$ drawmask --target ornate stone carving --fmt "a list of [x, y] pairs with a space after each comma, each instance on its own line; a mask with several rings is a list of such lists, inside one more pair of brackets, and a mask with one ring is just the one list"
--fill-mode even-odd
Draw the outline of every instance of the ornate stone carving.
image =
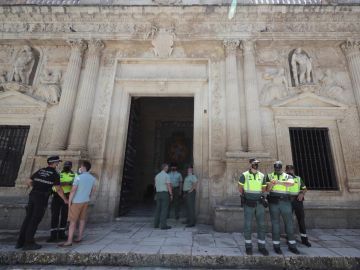
[[5, 83], [7, 80], [7, 71], [3, 70], [1, 71], [0, 72], [0, 83]]
[[10, 76], [9, 81], [13, 81], [27, 85], [29, 85], [29, 81], [30, 75], [33, 69], [35, 61], [35, 57], [30, 46], [26, 45], [25, 45], [18, 54], [13, 66], [13, 70]]
[[73, 53], [77, 54], [82, 55], [84, 51], [85, 51], [87, 47], [87, 43], [84, 40], [80, 39], [69, 39], [71, 40], [67, 40], [67, 42], [70, 46], [72, 50], [72, 54]]
[[161, 5], [168, 5], [181, 4], [182, 2], [182, 0], [151, 0], [155, 3]]
[[103, 49], [105, 47], [104, 43], [101, 40], [97, 39], [93, 39], [95, 40], [90, 40], [88, 43], [88, 55], [96, 54], [96, 55], [100, 53]]
[[34, 94], [35, 96], [44, 101], [50, 104], [55, 104], [59, 103], [61, 92], [60, 84], [61, 76], [61, 72], [58, 70], [51, 71], [47, 69], [45, 69], [40, 79], [40, 83]]
[[153, 49], [155, 56], [157, 56], [162, 57], [162, 58], [171, 56], [173, 50], [174, 40], [175, 36], [174, 29], [168, 29], [162, 28], [158, 29], [157, 27], [153, 26], [152, 30], [149, 34], [152, 40], [151, 43], [153, 45]]
[[300, 48], [295, 49], [291, 56], [291, 59], [290, 63], [291, 67], [292, 79], [294, 82], [294, 86], [298, 86], [304, 84], [309, 84], [313, 81], [312, 78], [312, 62], [310, 57], [299, 47]]
[[227, 39], [229, 40], [224, 40], [223, 42], [226, 52], [226, 54], [235, 53], [240, 44], [240, 41], [239, 40], [231, 39]]
[[272, 74], [268, 73], [264, 73], [262, 78], [268, 81], [264, 86], [260, 95], [260, 100], [261, 104], [265, 105], [269, 105], [272, 101], [282, 99], [289, 95], [289, 92], [284, 70], [285, 69], [281, 68], [276, 72]]
[[31, 87], [31, 86], [26, 85], [16, 82], [4, 82], [6, 83], [2, 83], [1, 86], [2, 91], [15, 91], [26, 94], [31, 95], [33, 91]]
[[343, 50], [345, 54], [350, 56], [353, 53], [358, 54], [360, 49], [360, 40], [356, 40], [348, 39], [348, 40], [340, 45], [341, 49]]

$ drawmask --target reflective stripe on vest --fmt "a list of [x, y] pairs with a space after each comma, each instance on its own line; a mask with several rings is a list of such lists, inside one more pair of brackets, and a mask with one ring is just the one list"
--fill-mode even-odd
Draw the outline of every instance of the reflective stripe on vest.
[[264, 174], [257, 172], [254, 178], [254, 175], [248, 171], [244, 172], [243, 174], [245, 178], [244, 189], [245, 194], [246, 193], [255, 193], [257, 194], [262, 193], [262, 186], [263, 182]]
[[[60, 183], [67, 183], [70, 185], [62, 186], [61, 186], [65, 194], [70, 193], [71, 189], [72, 189], [72, 185], [73, 181], [76, 176], [76, 174], [71, 172], [67, 173], [66, 172], [62, 172], [61, 174], [60, 172]], [[55, 186], [54, 188], [53, 186], [53, 191], [56, 192]]]
[[300, 177], [296, 176], [294, 178], [294, 185], [289, 187], [288, 190], [290, 195], [298, 195], [300, 191], [301, 185], [301, 181]]
[[[268, 177], [270, 181], [272, 180], [287, 181], [289, 176], [288, 174], [284, 173], [283, 172], [280, 176], [276, 174], [274, 172], [270, 174], [269, 173]], [[283, 185], [277, 184], [275, 185], [274, 185], [271, 191], [272, 193], [287, 194], [288, 192], [288, 187], [287, 187]]]

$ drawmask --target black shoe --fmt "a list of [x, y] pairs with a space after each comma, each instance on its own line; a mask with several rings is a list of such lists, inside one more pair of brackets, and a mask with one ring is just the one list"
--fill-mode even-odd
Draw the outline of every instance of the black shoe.
[[268, 250], [264, 247], [262, 247], [257, 250], [264, 256], [268, 256], [269, 254]]
[[171, 226], [167, 226], [166, 227], [162, 227], [159, 229], [163, 230], [166, 230], [171, 229]]
[[289, 246], [289, 251], [295, 254], [300, 254], [300, 253], [296, 247], [297, 246]]
[[311, 247], [311, 243], [309, 242], [307, 237], [301, 237], [301, 240], [302, 244], [308, 247]]
[[63, 240], [67, 240], [67, 237], [65, 233], [65, 230], [59, 230], [58, 237], [58, 239]]
[[281, 251], [280, 246], [274, 246], [274, 249], [275, 253], [281, 255], [282, 253], [282, 249]]
[[246, 247], [246, 254], [249, 255], [253, 255], [253, 252], [251, 247]]
[[187, 221], [183, 221], [182, 224], [188, 224], [188, 222]]
[[31, 243], [33, 244], [28, 244], [23, 246], [23, 250], [25, 251], [30, 250], [37, 250], [42, 248], [42, 246], [36, 243]]
[[175, 219], [178, 220], [179, 220], [179, 216], [176, 216]]
[[188, 224], [184, 227], [194, 227], [196, 225], [194, 224]]
[[18, 249], [23, 248], [24, 244], [22, 243], [18, 243], [15, 245], [15, 249]]
[[51, 233], [49, 240], [48, 238], [46, 242], [50, 243], [55, 242], [59, 241], [58, 240], [58, 231], [56, 230], [52, 230]]

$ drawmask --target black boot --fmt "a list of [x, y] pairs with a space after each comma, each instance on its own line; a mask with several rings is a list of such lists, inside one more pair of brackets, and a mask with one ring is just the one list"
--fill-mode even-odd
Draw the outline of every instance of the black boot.
[[309, 242], [307, 237], [301, 237], [301, 240], [302, 244], [308, 247], [312, 247], [311, 246], [310, 242]]
[[273, 246], [275, 253], [281, 255], [282, 254], [282, 250], [280, 249], [280, 245], [273, 245]]
[[53, 242], [57, 242], [58, 240], [58, 230], [52, 230], [51, 233], [50, 237], [46, 242], [50, 243]]
[[258, 251], [264, 256], [268, 256], [269, 254], [268, 250], [264, 247], [266, 246], [259, 246]]
[[65, 233], [65, 230], [59, 230], [58, 233], [59, 231], [58, 236], [59, 240], [67, 240], [67, 237]]
[[246, 247], [246, 254], [249, 255], [253, 255], [252, 247]]
[[289, 245], [289, 251], [295, 254], [300, 254], [300, 253], [296, 246], [294, 245]]

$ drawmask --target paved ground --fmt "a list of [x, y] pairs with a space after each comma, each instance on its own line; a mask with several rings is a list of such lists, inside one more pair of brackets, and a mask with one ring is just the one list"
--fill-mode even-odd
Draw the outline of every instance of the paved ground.
[[[116, 270], [151, 270], [178, 270], [189, 269], [187, 268], [172, 268], [152, 267], [125, 267], [97, 266], [53, 266], [55, 265], [47, 266], [41, 266], [37, 265], [33, 266], [20, 265], [18, 266], [6, 266], [0, 267], [1, 270]], [[246, 268], [248, 269], [241, 269], [244, 270], [270, 270], [267, 268], [268, 269], [250, 268], [252, 269]], [[199, 269], [191, 268], [191, 270], [201, 270], [203, 269]], [[232, 270], [230, 269], [225, 269], [228, 270]], [[216, 270], [220, 270], [222, 269], [218, 269]]]
[[[278, 267], [282, 269], [297, 258], [309, 258], [309, 263], [323, 259], [327, 267], [333, 265], [327, 260], [342, 260], [348, 258], [353, 260], [342, 262], [348, 264], [347, 268], [336, 268], [340, 269], [357, 269], [351, 264], [358, 263], [360, 268], [360, 230], [348, 230], [344, 229], [336, 230], [309, 230], [308, 235], [313, 246], [308, 248], [299, 244], [300, 256], [294, 255], [287, 250], [284, 238], [281, 243], [284, 255], [280, 256], [275, 254], [272, 249], [270, 234], [267, 235], [267, 245], [271, 255], [266, 259], [257, 252], [254, 238], [254, 256], [244, 256], [244, 240], [241, 233], [221, 233], [213, 231], [211, 226], [200, 224], [193, 228], [186, 228], [181, 223], [171, 219], [168, 224], [174, 227], [166, 231], [152, 228], [151, 222], [118, 222], [103, 224], [93, 224], [87, 228], [84, 241], [69, 248], [60, 248], [55, 244], [49, 244], [45, 242], [49, 232], [39, 231], [37, 235], [38, 242], [43, 245], [43, 249], [36, 252], [15, 251], [14, 247], [17, 231], [0, 231], [0, 264], [11, 263], [24, 263], [45, 264], [49, 263], [56, 264], [77, 264], [90, 266], [105, 262], [110, 265], [137, 266], [161, 266], [208, 267], [229, 268], [233, 266], [246, 268], [248, 264], [256, 267], [265, 266], [267, 270], [271, 267]], [[71, 257], [75, 254], [90, 254], [94, 258], [87, 259]], [[112, 256], [121, 255], [126, 257], [106, 259], [103, 256]], [[22, 268], [4, 268], [8, 269], [24, 269]], [[88, 267], [84, 269], [94, 269]], [[321, 269], [320, 265], [317, 269]]]

